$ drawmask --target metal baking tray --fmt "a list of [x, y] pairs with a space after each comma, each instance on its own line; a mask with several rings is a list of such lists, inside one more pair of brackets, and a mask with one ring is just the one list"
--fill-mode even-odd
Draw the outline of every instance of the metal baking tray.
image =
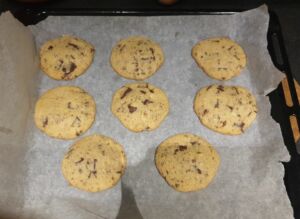
[[[281, 71], [285, 73], [287, 78], [293, 103], [293, 106], [290, 107], [286, 105], [283, 90], [281, 84], [273, 91], [268, 95], [272, 106], [271, 115], [275, 121], [279, 123], [280, 125], [284, 142], [291, 156], [291, 160], [288, 162], [283, 162], [285, 172], [284, 181], [289, 198], [294, 211], [295, 218], [300, 218], [300, 141], [295, 143], [289, 118], [292, 114], [296, 116], [298, 123], [298, 127], [300, 127], [300, 107], [297, 96], [295, 86], [293, 82], [294, 78], [290, 68], [289, 62], [284, 43], [280, 24], [277, 15], [273, 12], [269, 10], [270, 18], [269, 29], [267, 34], [268, 44], [268, 49], [274, 65]], [[35, 24], [51, 15], [52, 16], [136, 16], [158, 16], [170, 15], [174, 16], [187, 15], [221, 15], [232, 14], [236, 12], [240, 12], [240, 10], [225, 10], [221, 11], [207, 10], [169, 10], [166, 8], [163, 10], [129, 10], [125, 11], [119, 10], [77, 9], [51, 9], [33, 8], [31, 9], [25, 9], [14, 12], [15, 17], [19, 19], [23, 24], [28, 25]], [[128, 201], [132, 201], [132, 203], [122, 203], [126, 205], [121, 207], [121, 208], [118, 218], [122, 218], [122, 208], [132, 208], [131, 210], [136, 212], [137, 218], [141, 218], [137, 208], [135, 205], [134, 200], [130, 200], [130, 191], [126, 191], [122, 184], [122, 191], [127, 198]]]

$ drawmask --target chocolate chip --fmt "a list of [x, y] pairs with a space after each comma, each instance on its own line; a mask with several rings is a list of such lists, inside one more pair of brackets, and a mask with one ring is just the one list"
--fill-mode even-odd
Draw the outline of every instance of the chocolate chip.
[[217, 90], [217, 93], [222, 92], [224, 92], [224, 86], [220, 85], [217, 87], [218, 92]]
[[151, 52], [154, 57], [154, 49], [153, 48], [149, 48], [149, 49]]
[[226, 105], [232, 112], [233, 108], [233, 107], [228, 105]]
[[132, 89], [131, 88], [127, 88], [126, 90], [121, 97], [122, 100], [126, 95], [132, 91]]
[[80, 160], [76, 161], [75, 163], [76, 165], [84, 161], [84, 158], [82, 157], [81, 156]]
[[48, 48], [48, 50], [52, 50], [53, 48], [54, 47], [50, 45]]
[[222, 124], [221, 128], [222, 127], [224, 127], [226, 125], [227, 121], [223, 121]]
[[206, 108], [203, 112], [202, 116], [206, 115], [209, 111], [208, 111]]
[[195, 141], [190, 143], [193, 145], [197, 144], [197, 142]]
[[152, 103], [153, 103], [153, 101], [146, 99], [142, 102], [145, 106], [146, 105]]
[[68, 43], [68, 45], [78, 50], [79, 50], [79, 46], [75, 44], [72, 43]]
[[139, 91], [143, 94], [146, 94], [146, 91], [141, 90]]
[[232, 56], [239, 61], [240, 61], [240, 58], [235, 54]]
[[175, 186], [176, 188], [180, 185], [176, 183]]
[[217, 99], [217, 101], [214, 107], [215, 108], [219, 108], [219, 99]]
[[239, 127], [241, 130], [241, 132], [244, 132], [244, 128], [245, 124], [246, 123], [242, 122], [238, 124], [236, 123], [235, 123], [232, 125]]
[[71, 62], [69, 73], [72, 73], [77, 67], [77, 65], [75, 63]]
[[43, 122], [43, 125], [42, 125], [44, 129], [48, 124], [48, 117], [46, 117]]
[[206, 90], [208, 91], [212, 86], [213, 85], [209, 85]]
[[179, 145], [178, 148], [181, 152], [182, 151], [187, 150], [187, 146], [183, 145]]
[[68, 102], [67, 107], [69, 109], [74, 109], [71, 104], [71, 102]]
[[197, 170], [198, 174], [202, 174], [202, 172], [198, 167]]
[[136, 111], [137, 109], [137, 107], [130, 106], [132, 105], [130, 104], [129, 103], [128, 108], [130, 113], [132, 113]]
[[227, 49], [229, 51], [234, 47], [232, 46]]

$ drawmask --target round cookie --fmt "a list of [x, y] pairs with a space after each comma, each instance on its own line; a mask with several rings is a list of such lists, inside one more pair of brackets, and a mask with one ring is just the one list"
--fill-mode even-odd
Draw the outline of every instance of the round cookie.
[[206, 188], [213, 179], [218, 169], [220, 161], [220, 158], [216, 150], [205, 140], [193, 134], [177, 134], [165, 140], [157, 147], [155, 155], [155, 164], [161, 176], [165, 179], [168, 184], [176, 190], [182, 192], [187, 192], [194, 191]]
[[52, 78], [58, 80], [71, 80], [83, 74], [91, 64], [93, 60], [95, 50], [93, 46], [89, 43], [83, 40], [73, 36], [63, 35], [64, 36], [54, 39], [48, 41], [43, 44], [40, 50], [40, 64], [42, 71]]
[[112, 187], [117, 184], [124, 172], [126, 167], [126, 158], [122, 146], [112, 139], [108, 137], [100, 135], [91, 135], [80, 140], [74, 143], [64, 157], [62, 164], [62, 172], [65, 178], [73, 187], [90, 192], [98, 192]]
[[162, 50], [158, 44], [150, 39], [143, 36], [132, 36], [125, 39], [120, 40], [112, 50], [110, 60], [112, 68], [121, 76], [128, 79], [139, 80], [143, 80], [153, 75], [160, 67], [164, 61], [164, 55]]
[[194, 110], [203, 125], [210, 129], [223, 134], [238, 135], [244, 132], [252, 123], [256, 119], [257, 109], [255, 97], [246, 89], [242, 87], [236, 86], [210, 85], [199, 90], [194, 100]]
[[228, 38], [222, 37], [224, 38], [213, 38], [201, 41], [194, 46], [192, 50], [192, 55], [199, 67], [209, 76], [215, 79], [220, 80], [228, 80], [235, 76], [239, 75], [242, 70], [246, 65], [246, 56], [242, 47], [233, 41]]
[[113, 113], [120, 121], [125, 127], [134, 132], [149, 131], [153, 130], [159, 127], [161, 123], [166, 117], [169, 111], [169, 102], [167, 97], [163, 91], [156, 87], [147, 83], [130, 83], [132, 84], [127, 84], [116, 91], [113, 97], [111, 108]]
[[61, 86], [47, 91], [39, 98], [35, 106], [34, 120], [37, 127], [49, 136], [61, 139], [72, 139], [80, 135], [89, 129], [93, 123], [95, 119], [96, 110], [96, 106], [93, 97], [89, 95], [86, 91], [78, 87], [72, 86]]

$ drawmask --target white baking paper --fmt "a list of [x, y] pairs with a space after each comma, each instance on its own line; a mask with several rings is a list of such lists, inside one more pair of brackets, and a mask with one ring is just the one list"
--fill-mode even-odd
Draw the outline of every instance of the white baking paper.
[[[61, 16], [51, 17], [30, 28], [34, 34], [37, 47], [47, 40], [65, 34], [75, 35], [88, 41], [95, 46], [96, 52], [94, 62], [85, 74], [72, 81], [54, 81], [40, 72], [37, 82], [39, 95], [51, 88], [62, 85], [78, 85], [94, 96], [97, 106], [96, 122], [84, 136], [95, 133], [99, 133], [112, 137], [124, 146], [128, 161], [128, 166], [122, 182], [133, 194], [138, 211], [143, 218], [231, 218], [292, 218], [293, 212], [283, 182], [284, 169], [280, 161], [289, 161], [289, 155], [284, 145], [280, 129], [270, 116], [270, 103], [265, 94], [277, 87], [284, 75], [273, 66], [267, 48], [266, 36], [269, 18], [266, 5], [256, 9], [232, 15], [220, 15], [137, 17], [132, 16], [118, 17], [99, 16], [95, 17]], [[23, 213], [32, 218], [116, 218], [122, 200], [122, 207], [129, 200], [121, 196], [121, 184], [110, 190], [94, 194], [83, 192], [68, 186], [60, 171], [60, 162], [68, 148], [74, 141], [65, 141], [49, 138], [32, 126], [32, 133], [24, 155], [26, 162], [25, 182], [20, 183], [24, 193]], [[170, 114], [159, 128], [151, 132], [133, 133], [123, 127], [110, 111], [111, 98], [115, 90], [127, 83], [132, 82], [117, 75], [112, 69], [109, 62], [111, 49], [117, 41], [131, 35], [146, 35], [160, 44], [165, 54], [165, 63], [157, 73], [146, 81], [163, 89], [169, 98], [170, 104]], [[181, 132], [189, 132], [203, 137], [216, 147], [221, 157], [221, 166], [215, 179], [207, 189], [198, 192], [186, 193], [177, 192], [168, 186], [157, 172], [154, 162], [154, 152], [157, 145], [170, 136]], [[197, 90], [212, 83], [244, 86], [256, 95], [259, 110], [256, 122], [241, 136], [228, 136], [216, 133], [202, 126], [193, 110], [193, 100]], [[211, 79], [199, 69], [191, 56], [191, 48], [200, 40], [217, 36], [227, 36], [239, 43], [244, 49], [247, 55], [247, 67], [239, 76], [229, 81], [221, 82]], [[128, 209], [125, 218], [138, 218], [137, 213]]]

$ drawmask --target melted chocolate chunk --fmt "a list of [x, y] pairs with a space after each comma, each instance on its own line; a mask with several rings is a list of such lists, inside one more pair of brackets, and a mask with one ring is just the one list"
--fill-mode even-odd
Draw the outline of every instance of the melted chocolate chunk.
[[54, 47], [50, 45], [48, 48], [48, 50], [52, 50], [53, 48]]
[[142, 102], [145, 106], [146, 105], [152, 103], [153, 103], [153, 101], [146, 99]]
[[214, 107], [215, 108], [219, 108], [219, 99], [217, 99], [217, 101]]
[[77, 65], [75, 63], [71, 62], [70, 66], [69, 71], [64, 67], [63, 66], [62, 70], [64, 73], [63, 79], [64, 78], [68, 77], [68, 75], [74, 71], [77, 67]]
[[130, 104], [129, 103], [128, 108], [130, 113], [132, 113], [136, 111], [137, 109], [137, 107], [130, 106], [132, 105]]
[[222, 124], [221, 128], [222, 127], [224, 127], [226, 125], [227, 121], [223, 121]]
[[217, 87], [218, 92], [217, 90], [217, 93], [224, 92], [224, 86], [220, 85]]
[[84, 158], [82, 157], [81, 156], [80, 160], [76, 161], [75, 163], [76, 165], [84, 161]]
[[44, 129], [48, 124], [48, 117], [46, 117], [43, 122], [43, 125], [42, 125]]
[[77, 65], [75, 63], [71, 62], [69, 73], [72, 73], [77, 67]]
[[132, 89], [131, 88], [127, 88], [126, 90], [121, 97], [122, 100], [126, 95], [132, 91]]
[[232, 125], [239, 127], [241, 130], [241, 132], [244, 132], [244, 128], [245, 124], [246, 123], [242, 122], [239, 124], [235, 123]]
[[232, 112], [233, 108], [233, 107], [228, 105], [226, 105]]
[[212, 86], [213, 85], [209, 85], [206, 89], [208, 91]]
[[234, 47], [232, 46], [227, 49], [229, 51]]
[[178, 147], [179, 151], [182, 151], [187, 150], [187, 146], [183, 145], [179, 145]]
[[75, 44], [71, 43], [68, 43], [68, 46], [70, 46], [78, 50], [79, 50], [79, 46]]
[[70, 102], [68, 102], [67, 107], [69, 109], [75, 109], [72, 107], [72, 103]]
[[202, 174], [202, 172], [198, 167], [197, 170], [198, 174]]

